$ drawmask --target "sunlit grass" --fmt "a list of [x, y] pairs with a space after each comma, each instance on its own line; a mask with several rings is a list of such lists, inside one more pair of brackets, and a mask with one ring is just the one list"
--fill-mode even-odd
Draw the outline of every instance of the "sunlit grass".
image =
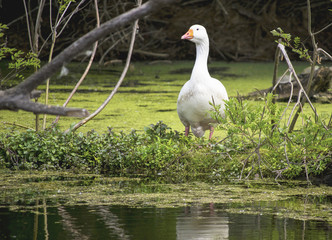
[[[189, 79], [193, 65], [193, 61], [184, 62], [162, 63], [151, 65], [145, 62], [133, 63], [119, 91], [105, 109], [95, 118], [79, 129], [82, 133], [93, 129], [101, 133], [106, 131], [109, 126], [117, 132], [123, 131], [128, 133], [132, 128], [142, 132], [144, 127], [157, 122], [162, 121], [173, 129], [179, 131], [183, 131], [184, 127], [178, 118], [176, 110], [176, 103], [178, 94], [183, 84]], [[271, 86], [273, 67], [273, 63], [258, 63], [248, 62], [240, 63], [210, 62], [209, 66], [212, 76], [222, 81], [228, 92], [229, 96], [244, 95], [257, 89], [263, 89]], [[87, 77], [84, 83], [67, 107], [86, 108], [90, 113], [94, 112], [107, 97], [113, 89], [122, 70], [122, 66], [115, 66], [99, 67], [95, 64]], [[59, 80], [56, 76], [51, 80], [49, 105], [62, 105], [71, 90], [83, 71], [84, 64], [73, 63], [68, 65], [70, 72], [68, 76]], [[12, 126], [7, 123], [16, 123], [35, 129], [35, 114], [23, 112], [0, 111], [0, 122], [5, 124], [1, 124], [0, 131]], [[81, 120], [76, 118], [62, 117], [59, 122], [61, 128], [66, 129]], [[331, 112], [332, 108], [330, 104], [314, 104], [318, 111], [327, 113]], [[301, 72], [308, 64], [304, 62], [293, 63], [297, 72]], [[50, 126], [55, 117], [48, 116], [47, 125]], [[286, 65], [280, 65], [280, 74], [286, 69]], [[310, 106], [306, 104], [305, 111], [311, 112]], [[38, 100], [43, 104], [45, 94]], [[216, 136], [224, 134], [216, 132]], [[39, 89], [45, 89], [42, 85]]]

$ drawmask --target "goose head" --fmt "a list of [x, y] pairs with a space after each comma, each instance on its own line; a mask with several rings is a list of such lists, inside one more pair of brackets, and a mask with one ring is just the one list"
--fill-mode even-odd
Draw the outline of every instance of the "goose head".
[[196, 25], [191, 26], [187, 32], [181, 37], [182, 40], [187, 39], [185, 40], [189, 40], [197, 44], [198, 44], [209, 41], [208, 40], [208, 35], [206, 30], [205, 27], [196, 24]]

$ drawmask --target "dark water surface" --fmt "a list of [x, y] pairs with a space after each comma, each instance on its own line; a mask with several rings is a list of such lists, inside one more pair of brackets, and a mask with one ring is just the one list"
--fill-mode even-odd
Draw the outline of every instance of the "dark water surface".
[[178, 208], [135, 208], [112, 206], [99, 206], [43, 207], [39, 206], [38, 211], [12, 211], [8, 208], [0, 208], [0, 239], [82, 239], [158, 239], [162, 240], [177, 239], [299, 239], [332, 239], [332, 227], [328, 222], [314, 221], [303, 221], [286, 218], [280, 218], [273, 215], [230, 213], [225, 211], [224, 205], [209, 204]]

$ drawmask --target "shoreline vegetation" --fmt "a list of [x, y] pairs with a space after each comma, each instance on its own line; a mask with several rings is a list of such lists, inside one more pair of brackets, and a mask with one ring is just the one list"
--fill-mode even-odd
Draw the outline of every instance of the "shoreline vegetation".
[[[224, 120], [218, 117], [218, 113], [213, 113], [221, 124], [212, 142], [192, 137], [184, 138], [183, 127], [176, 114], [176, 101], [179, 90], [185, 81], [189, 78], [192, 62], [177, 62], [150, 65], [146, 63], [134, 63], [123, 85], [110, 104], [104, 111], [84, 127], [74, 132], [64, 133], [65, 128], [69, 128], [74, 123], [74, 118], [61, 118], [58, 126], [45, 131], [35, 132], [32, 124], [36, 116], [30, 113], [3, 111], [0, 120], [4, 122], [0, 136], [0, 167], [28, 170], [36, 169], [63, 170], [71, 169], [75, 172], [102, 173], [120, 176], [128, 176], [132, 174], [142, 174], [149, 177], [158, 176], [181, 176], [179, 182], [201, 175], [219, 176], [219, 179], [229, 179], [235, 177], [242, 179], [264, 178], [289, 179], [306, 177], [309, 183], [311, 177], [323, 176], [328, 171], [327, 175], [331, 175], [331, 130], [326, 130], [316, 121], [307, 105], [294, 133], [287, 133], [287, 117], [292, 107], [285, 111], [286, 103], [272, 103], [270, 95], [258, 101], [243, 100], [232, 96], [228, 105], [228, 118]], [[261, 89], [271, 86], [270, 82], [273, 63], [236, 63], [212, 62], [209, 66], [211, 74], [222, 81], [230, 95], [250, 93], [255, 88]], [[73, 101], [73, 107], [88, 107], [92, 109], [108, 94], [117, 78], [119, 66], [104, 69], [94, 65], [84, 84]], [[51, 79], [51, 105], [60, 104], [68, 93], [64, 90], [71, 87], [71, 83], [79, 74], [79, 62], [67, 65], [71, 72], [68, 77]], [[316, 104], [322, 122], [329, 125], [330, 104]], [[299, 73], [308, 65], [299, 61], [294, 66]], [[16, 122], [24, 125], [30, 122], [30, 129], [15, 127]], [[277, 131], [272, 130], [273, 122], [278, 123]]]
[[[189, 78], [192, 62], [175, 62], [171, 64], [150, 65], [146, 63], [134, 63], [122, 86], [108, 107], [90, 123], [74, 132], [63, 133], [76, 119], [62, 117], [57, 127], [38, 132], [33, 130], [35, 117], [32, 113], [1, 111], [0, 122], [19, 123], [28, 126], [31, 130], [10, 124], [2, 124], [0, 136], [0, 164], [2, 180], [1, 204], [17, 210], [29, 209], [37, 199], [45, 198], [49, 205], [106, 204], [120, 204], [132, 207], [178, 207], [198, 203], [214, 203], [228, 204], [227, 211], [256, 214], [258, 210], [252, 205], [270, 202], [264, 209], [263, 213], [305, 220], [319, 220], [331, 222], [331, 213], [324, 210], [330, 206], [331, 187], [325, 186], [329, 180], [325, 179], [331, 172], [331, 131], [326, 132], [316, 124], [308, 106], [305, 107], [301, 123], [291, 136], [287, 134], [279, 127], [277, 134], [261, 143], [258, 154], [253, 141], [264, 140], [269, 133], [271, 116], [267, 114], [263, 119], [259, 110], [272, 106], [269, 100], [252, 101], [248, 100], [238, 101], [237, 92], [243, 95], [252, 91], [256, 88], [262, 89], [271, 86], [271, 73], [274, 63], [236, 63], [214, 62], [210, 63], [211, 75], [222, 80], [233, 99], [228, 106], [245, 108], [244, 113], [252, 113], [251, 117], [264, 120], [265, 124], [255, 125], [247, 121], [246, 129], [242, 129], [242, 136], [237, 129], [244, 116], [238, 115], [238, 124], [229, 118], [221, 124], [211, 142], [204, 138], [184, 137], [183, 128], [176, 114], [176, 100], [178, 92], [184, 82]], [[94, 65], [85, 82], [71, 104], [75, 107], [84, 107], [95, 108], [114, 86], [120, 66], [104, 69]], [[70, 72], [68, 77], [51, 79], [51, 104], [61, 104], [65, 99], [79, 73], [79, 63], [72, 63], [68, 65]], [[326, 125], [331, 108], [331, 104], [314, 104]], [[308, 65], [300, 62], [295, 64], [296, 70], [300, 72]], [[282, 110], [286, 107], [286, 103], [278, 102], [275, 107]], [[280, 126], [287, 123], [287, 119], [283, 119]], [[314, 133], [309, 140], [307, 133]], [[246, 137], [246, 132], [252, 134], [250, 138]]]

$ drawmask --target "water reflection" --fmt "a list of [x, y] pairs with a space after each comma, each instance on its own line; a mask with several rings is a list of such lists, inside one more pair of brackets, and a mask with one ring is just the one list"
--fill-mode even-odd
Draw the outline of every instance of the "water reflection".
[[221, 215], [216, 213], [215, 209], [213, 204], [210, 204], [208, 208], [200, 206], [186, 207], [184, 213], [177, 216], [176, 225], [176, 229], [177, 239], [221, 239], [228, 239], [229, 235], [229, 223], [227, 214]]
[[0, 239], [84, 239], [140, 239], [144, 240], [153, 239], [180, 239], [294, 239], [331, 239], [332, 235], [331, 225], [325, 222], [313, 221], [302, 221], [285, 218], [279, 218], [272, 215], [228, 213], [223, 205], [198, 205], [182, 208], [170, 208], [166, 209], [154, 208], [137, 208], [101, 206], [72, 206], [46, 207], [45, 201], [40, 201], [33, 211], [12, 211], [7, 207], [0, 208]]

